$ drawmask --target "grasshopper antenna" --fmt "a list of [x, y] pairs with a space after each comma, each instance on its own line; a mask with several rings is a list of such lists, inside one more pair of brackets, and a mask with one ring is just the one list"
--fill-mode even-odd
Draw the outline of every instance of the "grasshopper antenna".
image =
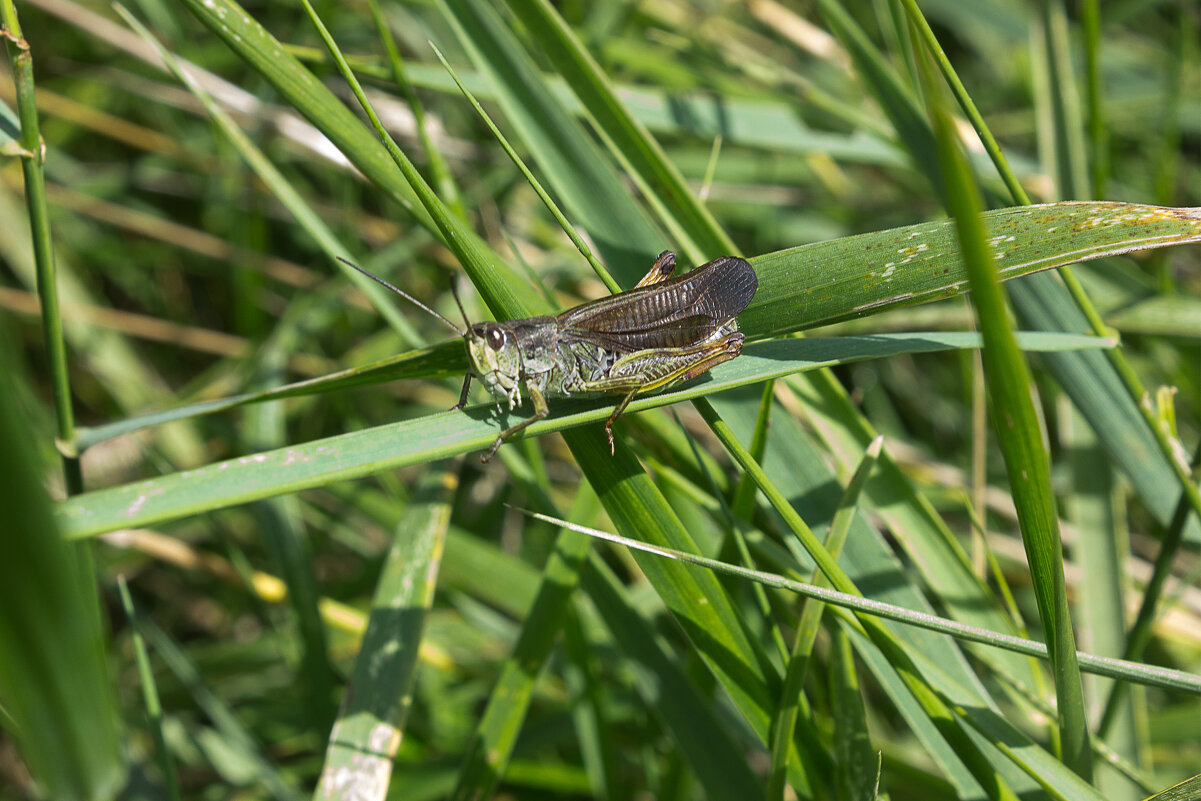
[[[342, 262], [417, 306], [447, 325], [461, 337], [467, 337], [467, 331], [460, 328], [447, 318], [410, 295], [399, 289], [390, 283], [342, 257], [336, 257]], [[456, 294], [455, 299], [462, 312], [462, 307]]]
[[452, 281], [450, 285], [451, 292], [463, 318], [467, 329], [471, 329], [471, 324], [467, 316], [456, 289], [454, 282]]

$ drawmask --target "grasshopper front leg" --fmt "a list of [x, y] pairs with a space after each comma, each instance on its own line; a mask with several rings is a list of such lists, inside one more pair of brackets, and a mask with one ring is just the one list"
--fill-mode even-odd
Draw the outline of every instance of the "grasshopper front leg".
[[581, 389], [590, 392], [625, 392], [626, 394], [605, 423], [605, 430], [611, 454], [616, 453], [612, 427], [636, 394], [657, 390], [699, 376], [714, 367], [740, 355], [744, 341], [744, 334], [732, 332], [718, 340], [680, 348], [649, 349], [630, 354], [616, 361], [607, 378], [585, 383]]
[[503, 443], [512, 436], [534, 423], [545, 418], [549, 413], [549, 407], [540, 390], [532, 383], [527, 382], [526, 386], [534, 408], [533, 416], [501, 432], [496, 439], [491, 448], [487, 453], [481, 456], [481, 462], [487, 464]]
[[459, 400], [455, 405], [451, 407], [450, 411], [456, 411], [461, 409], [466, 405], [472, 378], [472, 374], [468, 371], [465, 375], [460, 395]]

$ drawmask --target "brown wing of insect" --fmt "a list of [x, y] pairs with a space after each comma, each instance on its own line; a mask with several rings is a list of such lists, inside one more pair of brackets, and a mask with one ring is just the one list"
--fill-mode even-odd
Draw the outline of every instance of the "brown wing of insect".
[[685, 274], [645, 284], [623, 293], [583, 304], [560, 314], [557, 319], [561, 331], [568, 336], [591, 342], [617, 353], [629, 353], [647, 349], [683, 347], [703, 341], [746, 308], [757, 290], [757, 277], [749, 263], [740, 258], [727, 256], [713, 260]]

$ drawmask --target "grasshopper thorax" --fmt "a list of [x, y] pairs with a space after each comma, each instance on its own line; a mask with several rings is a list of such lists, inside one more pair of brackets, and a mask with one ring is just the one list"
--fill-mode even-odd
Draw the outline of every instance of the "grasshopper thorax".
[[520, 381], [522, 373], [523, 359], [515, 334], [509, 327], [495, 322], [483, 322], [470, 325], [465, 337], [472, 371], [491, 394], [497, 397], [508, 398], [510, 409], [520, 402]]

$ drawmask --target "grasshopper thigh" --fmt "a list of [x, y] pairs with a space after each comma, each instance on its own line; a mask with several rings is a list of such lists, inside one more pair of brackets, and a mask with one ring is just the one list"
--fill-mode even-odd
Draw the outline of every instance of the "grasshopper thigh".
[[615, 449], [612, 427], [636, 394], [669, 386], [680, 381], [697, 377], [717, 365], [737, 357], [741, 352], [745, 335], [734, 331], [718, 341], [683, 349], [662, 349], [633, 354], [622, 359], [614, 367], [613, 372], [622, 372], [626, 374], [586, 383], [582, 389], [593, 392], [622, 392], [626, 393], [605, 424], [605, 430], [612, 455]]

